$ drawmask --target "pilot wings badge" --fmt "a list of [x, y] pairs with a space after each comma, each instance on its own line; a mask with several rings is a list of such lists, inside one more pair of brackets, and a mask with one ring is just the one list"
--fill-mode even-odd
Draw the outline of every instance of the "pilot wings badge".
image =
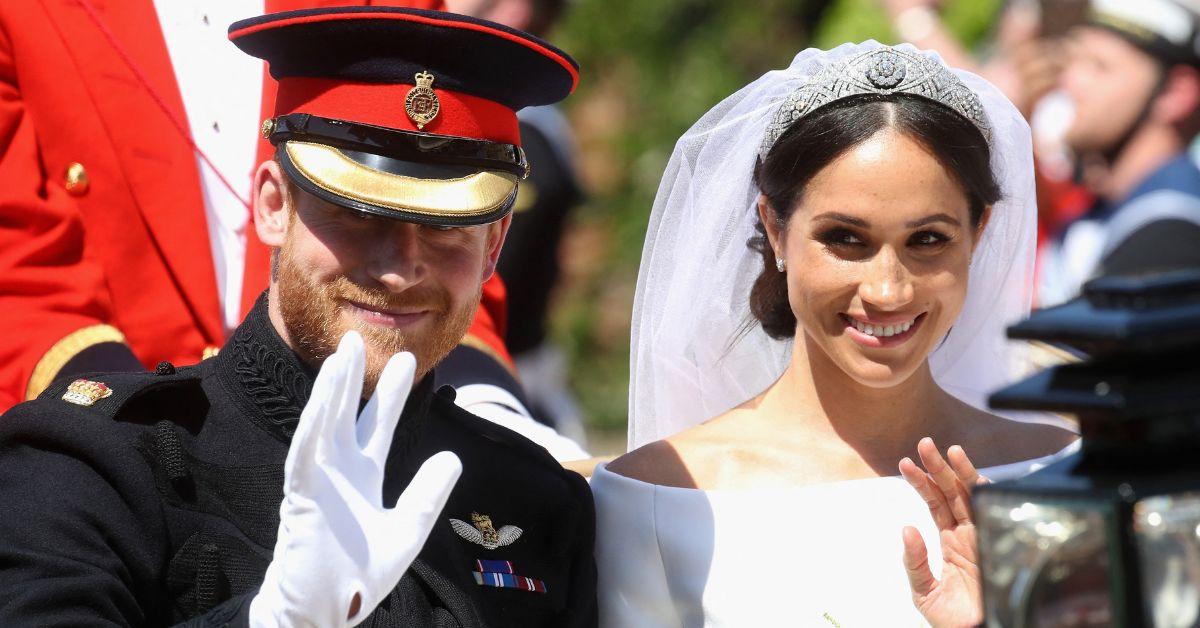
[[489, 516], [471, 512], [472, 525], [453, 517], [449, 520], [452, 528], [457, 534], [467, 541], [481, 545], [490, 550], [509, 545], [516, 541], [523, 532], [521, 528], [511, 525], [505, 525], [496, 531]]

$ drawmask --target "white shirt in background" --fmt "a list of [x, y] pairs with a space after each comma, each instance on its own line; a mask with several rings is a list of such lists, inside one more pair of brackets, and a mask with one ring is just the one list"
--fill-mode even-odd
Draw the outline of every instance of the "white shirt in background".
[[196, 144], [234, 189], [227, 188], [215, 171], [196, 154], [224, 327], [227, 332], [239, 324], [249, 211], [246, 204], [250, 197], [253, 172], [255, 167], [263, 85], [263, 62], [242, 52], [228, 40], [227, 31], [231, 22], [261, 14], [264, 9], [263, 0], [213, 1], [191, 0], [153, 0], [187, 116], [187, 125]]

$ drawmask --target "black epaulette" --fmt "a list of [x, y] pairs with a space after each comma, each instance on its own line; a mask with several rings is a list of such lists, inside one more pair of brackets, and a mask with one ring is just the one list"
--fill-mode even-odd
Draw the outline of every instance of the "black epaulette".
[[197, 397], [205, 396], [201, 387], [201, 373], [198, 365], [178, 368], [164, 362], [154, 371], [86, 373], [56, 380], [32, 403], [46, 409], [53, 408], [56, 412], [71, 411], [88, 416], [108, 418], [113, 420], [138, 422], [144, 411], [164, 407], [174, 408], [169, 414], [185, 419], [179, 414], [197, 412], [202, 417], [208, 403], [197, 403]]
[[552, 469], [560, 471], [564, 470], [561, 464], [551, 456], [547, 450], [520, 434], [476, 415], [454, 404], [456, 392], [452, 386], [442, 385], [434, 394], [434, 403], [443, 405], [442, 411], [447, 418], [452, 418], [465, 430], [487, 440], [507, 446]]

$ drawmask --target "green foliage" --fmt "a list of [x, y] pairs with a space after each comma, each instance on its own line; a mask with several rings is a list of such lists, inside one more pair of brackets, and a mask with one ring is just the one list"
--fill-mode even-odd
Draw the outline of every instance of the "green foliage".
[[[627, 408], [629, 317], [646, 224], [660, 176], [676, 139], [714, 104], [771, 68], [785, 67], [796, 52], [808, 46], [831, 47], [846, 41], [896, 41], [877, 0], [740, 0], [576, 0], [552, 40], [577, 58], [582, 68], [580, 88], [566, 105], [581, 144], [580, 165], [592, 197], [575, 215], [568, 248], [562, 252], [567, 270], [551, 325], [555, 338], [567, 351], [571, 361], [572, 383], [593, 429], [624, 430]], [[950, 0], [943, 11], [947, 25], [965, 41], [975, 42], [987, 34], [1000, 0]]]

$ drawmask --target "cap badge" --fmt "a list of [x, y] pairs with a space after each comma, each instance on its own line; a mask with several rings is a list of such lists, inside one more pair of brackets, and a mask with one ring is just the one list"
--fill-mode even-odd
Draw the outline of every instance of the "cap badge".
[[68, 387], [62, 398], [63, 400], [73, 404], [84, 406], [92, 406], [96, 401], [111, 396], [113, 391], [103, 383], [84, 379], [79, 379], [72, 382]]
[[432, 88], [435, 77], [431, 74], [425, 71], [415, 74], [416, 86], [409, 91], [405, 99], [405, 109], [408, 116], [416, 125], [419, 130], [436, 118], [440, 110], [440, 103], [439, 98]]
[[452, 518], [450, 520], [451, 527], [457, 534], [467, 541], [478, 544], [490, 550], [509, 545], [516, 541], [524, 531], [520, 528], [512, 525], [505, 525], [496, 531], [489, 516], [476, 513], [470, 513], [473, 526], [464, 521]]

